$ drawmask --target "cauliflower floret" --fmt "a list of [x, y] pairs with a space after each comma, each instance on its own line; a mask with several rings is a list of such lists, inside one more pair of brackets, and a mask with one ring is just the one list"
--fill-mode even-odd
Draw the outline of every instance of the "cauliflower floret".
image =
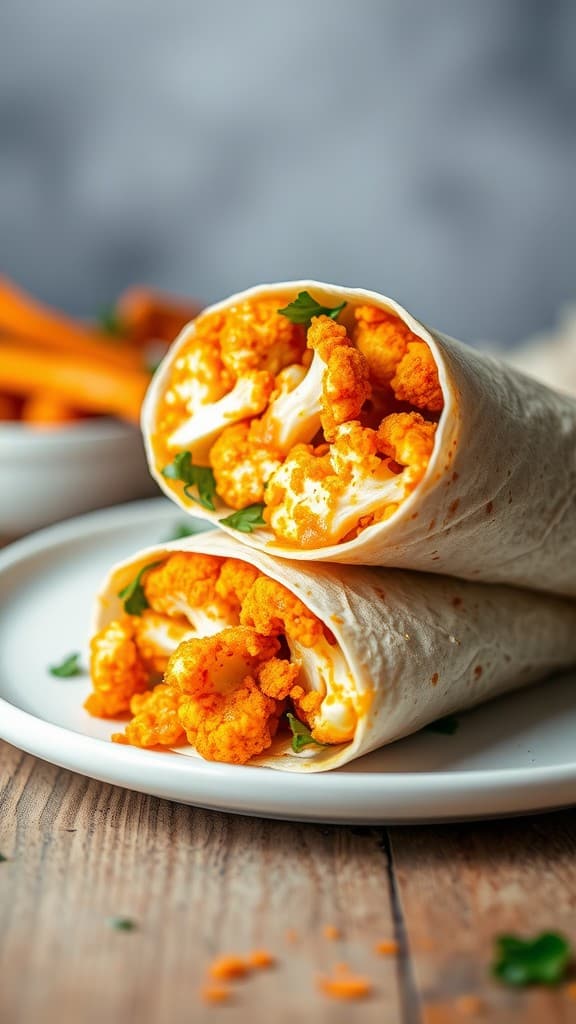
[[111, 736], [113, 742], [147, 748], [158, 746], [173, 747], [186, 741], [185, 730], [178, 717], [178, 709], [188, 697], [176, 688], [159, 683], [151, 692], [133, 697], [130, 705], [133, 717], [126, 727], [124, 733], [116, 733]]
[[271, 475], [280, 466], [280, 457], [274, 449], [263, 444], [254, 434], [255, 424], [246, 422], [225, 428], [211, 450], [209, 456], [215, 479], [217, 492], [230, 508], [239, 509], [264, 500], [264, 486]]
[[434, 441], [437, 424], [425, 420], [418, 412], [391, 414], [382, 421], [378, 431], [378, 442], [380, 450], [401, 466], [406, 467], [402, 475], [408, 489], [412, 489], [422, 478], [426, 470], [434, 445]]
[[276, 658], [272, 658], [261, 666], [257, 673], [258, 683], [263, 693], [277, 700], [284, 700], [289, 696], [300, 673], [300, 664]]
[[322, 427], [326, 441], [333, 441], [337, 426], [358, 418], [366, 400], [370, 398], [372, 392], [369, 365], [364, 355], [359, 351], [351, 347], [336, 347], [329, 358], [322, 384]]
[[298, 640], [303, 646], [312, 647], [324, 636], [323, 624], [304, 604], [301, 600], [281, 584], [263, 575], [255, 581], [244, 600], [240, 617], [242, 625], [254, 627], [258, 633], [269, 637], [285, 634]]
[[258, 431], [261, 443], [273, 445], [276, 450], [285, 456], [296, 443], [309, 443], [320, 428], [322, 379], [326, 366], [318, 354], [314, 353], [311, 364], [308, 368], [300, 364], [289, 366], [277, 376], [275, 390], [271, 397], [268, 408], [260, 420]]
[[320, 316], [312, 319], [311, 325], [308, 331], [308, 344], [323, 361], [326, 367], [322, 377], [321, 413], [321, 425], [327, 442], [333, 440], [336, 427], [347, 421], [357, 419], [366, 400], [372, 396], [369, 365], [364, 355], [353, 347], [347, 335], [345, 326], [337, 323], [328, 316]]
[[275, 638], [262, 636], [252, 629], [241, 626], [222, 631], [218, 636], [187, 641], [181, 644], [170, 660], [165, 678], [166, 683], [179, 689], [188, 698], [180, 707], [178, 714], [189, 741], [206, 759], [243, 764], [270, 746], [284, 707], [282, 703], [262, 692], [257, 683], [257, 673], [262, 664], [273, 658], [280, 646]]
[[275, 375], [285, 366], [299, 361], [305, 348], [305, 333], [303, 327], [294, 324], [286, 317], [277, 312], [282, 303], [276, 298], [265, 298], [256, 300], [247, 300], [224, 311], [219, 337], [223, 362], [234, 375], [241, 376], [249, 370], [264, 369]]
[[87, 699], [84, 706], [89, 713], [97, 717], [114, 717], [129, 711], [131, 697], [148, 689], [150, 673], [137, 646], [133, 621], [129, 616], [120, 620], [112, 622], [93, 637], [90, 646], [90, 670], [94, 691]]
[[234, 558], [228, 558], [222, 563], [219, 577], [216, 586], [216, 593], [239, 614], [241, 606], [248, 592], [256, 580], [260, 576], [260, 572], [252, 565]]
[[151, 608], [162, 614], [186, 618], [195, 631], [201, 635], [213, 634], [226, 625], [233, 625], [237, 620], [237, 610], [217, 593], [216, 586], [220, 573], [221, 560], [216, 557], [183, 552], [171, 555], [160, 567], [149, 570], [143, 582], [145, 594]]
[[219, 334], [223, 321], [222, 314], [209, 314], [198, 317], [194, 324], [193, 332], [179, 353], [171, 368], [169, 380], [160, 403], [156, 419], [154, 440], [157, 451], [157, 462], [162, 465], [170, 454], [166, 441], [181, 425], [205, 405], [218, 401], [233, 387], [235, 378], [222, 362], [220, 349]]
[[180, 643], [191, 635], [192, 630], [188, 621], [174, 620], [165, 615], [160, 614], [149, 608], [144, 611], [141, 616], [131, 618], [136, 645], [147, 667], [152, 674], [162, 675], [166, 668], [169, 657]]
[[398, 364], [395, 374], [391, 381], [391, 385], [395, 396], [399, 401], [405, 401], [417, 408], [426, 409], [432, 412], [441, 412], [444, 404], [442, 390], [439, 383], [437, 367], [429, 347], [423, 340], [414, 340], [408, 344], [406, 353]]
[[351, 347], [351, 342], [347, 335], [346, 326], [327, 316], [322, 315], [317, 317], [313, 317], [307, 332], [307, 346], [317, 352], [324, 363], [328, 363], [329, 359], [335, 348], [343, 346]]
[[334, 441], [327, 455], [317, 456], [312, 449], [294, 451], [270, 480], [266, 493], [267, 506], [266, 517], [276, 535], [302, 547], [324, 546], [329, 543], [336, 543], [357, 527], [361, 518], [385, 513], [386, 509], [400, 501], [404, 493], [402, 474], [398, 474], [389, 467], [388, 460], [381, 458], [377, 432], [353, 420], [336, 428]]
[[247, 676], [236, 689], [227, 694], [213, 694], [184, 702], [179, 711], [179, 718], [185, 729], [189, 742], [194, 745], [199, 754], [207, 760], [236, 764], [244, 764], [270, 747], [277, 729], [280, 717], [284, 710], [283, 703], [265, 695], [252, 677]]
[[387, 387], [395, 373], [398, 364], [406, 352], [409, 342], [418, 340], [415, 336], [399, 317], [392, 313], [371, 306], [361, 306], [353, 310], [356, 322], [352, 337], [358, 349], [367, 358], [373, 383], [378, 387]]
[[274, 656], [280, 647], [276, 638], [261, 635], [255, 630], [243, 625], [222, 630], [219, 634], [208, 637], [191, 639], [182, 643], [171, 657], [165, 676], [165, 682], [178, 687], [184, 692], [194, 696], [227, 692], [234, 689], [246, 675], [254, 675], [260, 664]]
[[218, 401], [203, 405], [197, 409], [191, 417], [185, 419], [168, 438], [168, 448], [181, 450], [193, 447], [195, 460], [200, 463], [206, 460], [210, 448], [220, 433], [232, 424], [257, 415], [266, 408], [275, 386], [274, 376], [266, 370], [250, 370], [237, 380], [233, 388]]

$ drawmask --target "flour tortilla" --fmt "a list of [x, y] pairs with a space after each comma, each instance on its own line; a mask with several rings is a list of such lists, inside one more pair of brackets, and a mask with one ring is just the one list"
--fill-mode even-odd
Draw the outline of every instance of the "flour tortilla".
[[[210, 308], [223, 309], [247, 299], [308, 290], [320, 301], [332, 306], [343, 301], [373, 305], [396, 313], [429, 346], [436, 361], [445, 403], [428, 469], [420, 484], [389, 519], [364, 529], [356, 539], [338, 545], [302, 550], [279, 543], [268, 528], [246, 534], [222, 527], [249, 547], [295, 560], [390, 566], [457, 576], [466, 579], [512, 584], [576, 597], [576, 398], [554, 391], [491, 356], [481, 354], [425, 326], [394, 301], [374, 292], [344, 288], [308, 280], [255, 287]], [[179, 336], [151, 384], [143, 410], [142, 424], [151, 472], [166, 494], [188, 513], [216, 522], [231, 511], [222, 502], [213, 514], [184, 496], [182, 485], [164, 478], [154, 460], [151, 441], [158, 404], [174, 361], [196, 328], [192, 322]], [[348, 321], [345, 309], [340, 322]]]
[[[184, 551], [243, 559], [294, 592], [332, 631], [347, 661], [354, 688], [364, 707], [353, 742], [336, 747], [307, 746], [300, 756], [292, 754], [289, 740], [277, 739], [272, 752], [252, 762], [288, 771], [321, 771], [338, 767], [376, 748], [414, 732], [439, 717], [462, 710], [510, 690], [527, 685], [576, 662], [576, 603], [501, 586], [488, 586], [444, 577], [373, 568], [305, 564], [272, 558], [264, 552], [247, 549], [217, 530], [145, 550], [112, 569], [98, 596], [94, 627], [98, 630], [123, 613], [118, 591], [132, 580], [139, 569], [171, 552]], [[193, 748], [178, 748], [180, 752], [194, 754]]]

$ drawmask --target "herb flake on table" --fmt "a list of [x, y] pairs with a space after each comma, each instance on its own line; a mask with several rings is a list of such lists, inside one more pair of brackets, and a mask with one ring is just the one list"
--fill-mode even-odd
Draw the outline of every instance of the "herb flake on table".
[[544, 932], [532, 939], [522, 939], [512, 935], [501, 935], [495, 938], [495, 958], [491, 968], [494, 976], [503, 983], [510, 986], [519, 987], [530, 985], [556, 985], [563, 980], [572, 957], [571, 945], [562, 935], [552, 932]]
[[99, 312], [97, 316], [97, 323], [101, 331], [111, 337], [122, 337], [125, 332], [122, 322], [114, 306], [105, 306]]
[[448, 715], [430, 723], [424, 727], [424, 731], [432, 732], [445, 735], [453, 735], [459, 729], [459, 721], [454, 715]]
[[81, 656], [79, 652], [73, 652], [67, 656], [58, 664], [49, 666], [49, 671], [52, 676], [59, 678], [70, 678], [82, 674], [83, 670], [80, 664], [80, 660]]
[[118, 592], [118, 596], [123, 602], [124, 610], [127, 614], [135, 616], [141, 616], [144, 610], [148, 608], [149, 604], [143, 586], [143, 578], [149, 571], [161, 564], [159, 560], [144, 566], [137, 574], [134, 579]]
[[137, 930], [138, 925], [134, 919], [126, 917], [114, 917], [109, 919], [108, 924], [113, 930], [127, 932], [133, 931]]
[[[171, 463], [162, 469], [162, 475], [167, 479], [184, 482], [184, 493], [191, 499], [210, 511], [215, 511], [214, 498], [216, 491], [216, 483], [212, 468], [193, 465], [191, 451], [185, 451], [177, 454]], [[197, 487], [197, 496], [190, 493], [189, 487]]]
[[285, 307], [277, 310], [278, 313], [288, 318], [292, 323], [297, 324], [309, 325], [312, 318], [317, 316], [324, 315], [336, 320], [347, 304], [345, 301], [335, 307], [330, 307], [323, 305], [316, 300], [306, 291], [301, 291], [296, 298]]
[[305, 746], [313, 744], [320, 746], [325, 746], [326, 744], [321, 743], [313, 738], [308, 727], [291, 713], [287, 713], [287, 718], [292, 734], [292, 749], [295, 753], [299, 753]]
[[241, 532], [250, 533], [255, 529], [266, 524], [263, 517], [264, 503], [255, 503], [237, 511], [219, 520], [219, 522]]
[[3, 854], [1, 852], [0, 855], [0, 863], [7, 863], [9, 860], [9, 858]]

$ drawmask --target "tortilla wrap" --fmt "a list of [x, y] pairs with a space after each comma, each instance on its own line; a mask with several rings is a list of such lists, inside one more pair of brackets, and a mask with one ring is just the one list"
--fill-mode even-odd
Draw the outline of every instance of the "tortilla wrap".
[[[491, 356], [482, 354], [425, 326], [394, 301], [372, 291], [345, 288], [310, 281], [258, 286], [211, 307], [201, 315], [225, 313], [240, 304], [270, 298], [280, 303], [304, 290], [328, 307], [347, 302], [337, 321], [348, 325], [358, 303], [393, 314], [430, 348], [435, 364], [444, 402], [427, 467], [417, 485], [407, 492], [396, 508], [389, 506], [389, 517], [358, 530], [354, 538], [305, 546], [281, 541], [267, 525], [244, 533], [223, 524], [223, 529], [250, 547], [295, 560], [381, 565], [443, 574], [486, 582], [500, 582], [567, 595], [576, 595], [576, 399], [554, 391]], [[197, 320], [184, 329], [153, 379], [144, 405], [142, 423], [151, 473], [165, 493], [185, 511], [217, 523], [233, 511], [215, 494], [215, 511], [203, 507], [183, 484], [162, 474], [166, 455], [158, 449], [158, 412], [170, 383], [175, 364], [195, 337]], [[205, 466], [210, 465], [210, 454], [192, 445], [192, 456]], [[362, 487], [353, 502], [362, 502]], [[209, 423], [209, 402], [203, 420]]]
[[[184, 552], [189, 556], [208, 555], [223, 559], [240, 559], [291, 592], [328, 628], [334, 639], [303, 650], [296, 641], [305, 634], [302, 625], [285, 630], [293, 663], [305, 656], [298, 682], [305, 689], [319, 689], [323, 700], [309, 723], [313, 735], [324, 735], [322, 722], [348, 728], [352, 716], [353, 725], [348, 742], [323, 746], [309, 742], [298, 755], [291, 751], [292, 736], [282, 724], [271, 746], [249, 762], [290, 771], [322, 771], [338, 767], [374, 749], [410, 734], [436, 719], [537, 681], [576, 662], [576, 605], [565, 600], [502, 586], [490, 586], [437, 576], [373, 568], [308, 564], [272, 558], [264, 552], [243, 548], [221, 531], [210, 531], [191, 538], [147, 549], [112, 569], [98, 596], [94, 627], [99, 632], [123, 617], [123, 603], [117, 595], [145, 567]], [[188, 625], [189, 636], [203, 635], [205, 627]], [[196, 753], [191, 747], [167, 743], [185, 753]], [[187, 618], [195, 623], [195, 610], [190, 603]], [[180, 602], [178, 618], [182, 621], [183, 606]], [[122, 660], [112, 652], [117, 666]], [[93, 679], [98, 670], [93, 661]], [[282, 708], [290, 709], [290, 699]]]

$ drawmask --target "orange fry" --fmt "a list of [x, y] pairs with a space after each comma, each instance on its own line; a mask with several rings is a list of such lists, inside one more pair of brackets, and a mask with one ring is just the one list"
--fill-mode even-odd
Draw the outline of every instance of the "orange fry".
[[41, 351], [0, 339], [0, 390], [15, 395], [26, 395], [32, 390], [41, 389], [43, 393], [77, 409], [88, 412], [113, 415], [131, 422], [138, 423], [141, 405], [150, 377], [143, 371], [123, 369], [107, 365], [85, 353], [73, 355]]
[[139, 369], [142, 364], [141, 354], [127, 346], [121, 347], [107, 336], [41, 304], [7, 279], [0, 276], [0, 333], [25, 341], [31, 342], [40, 347], [64, 353], [81, 354], [106, 364], [128, 369]]
[[24, 422], [35, 425], [37, 427], [58, 425], [78, 420], [80, 416], [70, 405], [51, 395], [39, 391], [31, 394], [29, 398], [25, 401], [22, 410], [21, 418]]
[[137, 344], [142, 344], [149, 340], [172, 342], [188, 322], [197, 316], [201, 308], [197, 303], [183, 299], [143, 286], [135, 286], [126, 290], [120, 297], [116, 306], [116, 311], [121, 327], [131, 341]]

